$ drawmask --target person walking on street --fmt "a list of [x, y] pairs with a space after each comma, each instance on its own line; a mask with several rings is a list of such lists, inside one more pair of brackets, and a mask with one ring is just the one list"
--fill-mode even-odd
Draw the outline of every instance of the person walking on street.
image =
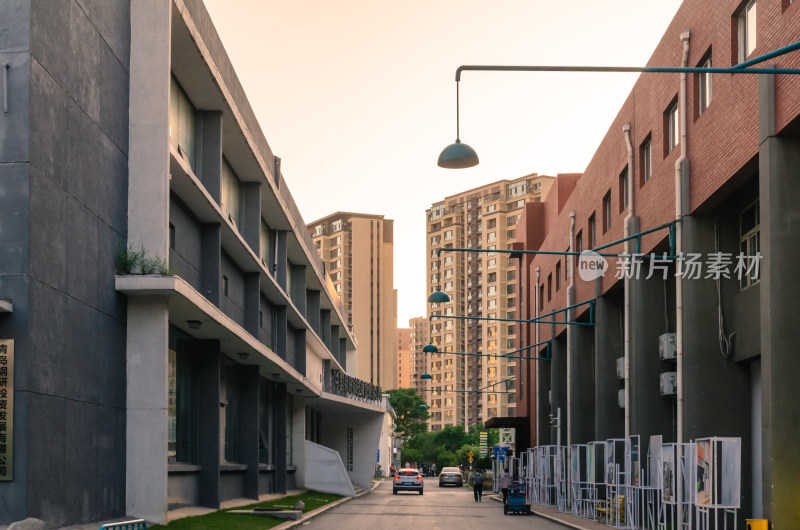
[[507, 467], [503, 473], [500, 478], [500, 487], [502, 492], [503, 498], [503, 504], [507, 504], [508, 495], [508, 491], [512, 481], [512, 478]]
[[473, 476], [473, 487], [474, 499], [477, 503], [482, 501], [483, 484], [483, 475], [480, 469], [477, 469]]
[[431, 472], [433, 477], [437, 476], [436, 475], [437, 467], [435, 463], [436, 462], [434, 462], [431, 467]]

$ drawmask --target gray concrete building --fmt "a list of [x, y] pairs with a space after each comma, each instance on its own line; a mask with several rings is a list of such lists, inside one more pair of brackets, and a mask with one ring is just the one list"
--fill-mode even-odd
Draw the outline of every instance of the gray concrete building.
[[[219, 507], [221, 503], [304, 486], [347, 494], [370, 483], [385, 413], [380, 388], [347, 376], [346, 359], [357, 347], [342, 308], [327, 288], [322, 264], [283, 176], [203, 4], [198, 0], [133, 0], [126, 2], [8, 0], [0, 3], [0, 346], [13, 362], [12, 378], [0, 377], [0, 396], [9, 391], [14, 404], [0, 413], [0, 524], [36, 516], [52, 527], [128, 515], [163, 524], [174, 509], [187, 506]], [[309, 472], [325, 460], [332, 473]]]

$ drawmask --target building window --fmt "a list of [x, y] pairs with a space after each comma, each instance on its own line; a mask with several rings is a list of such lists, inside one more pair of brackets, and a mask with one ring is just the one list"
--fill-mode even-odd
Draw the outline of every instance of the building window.
[[549, 273], [547, 279], [547, 290], [548, 302], [551, 301], [552, 297], [552, 273]]
[[240, 186], [240, 182], [235, 173], [227, 161], [223, 157], [222, 172], [222, 186], [221, 203], [222, 209], [227, 218], [235, 224], [237, 228], [241, 226], [241, 212], [240, 205], [241, 201]]
[[738, 62], [744, 62], [751, 54], [754, 50], [756, 46], [756, 0], [751, 0], [744, 5], [738, 17]]
[[665, 137], [665, 147], [664, 156], [671, 152], [679, 143], [679, 135], [680, 133], [679, 124], [678, 103], [677, 97], [664, 113]]
[[556, 264], [555, 270], [556, 284], [556, 290], [558, 291], [560, 288], [562, 283], [561, 270], [561, 260], [559, 259]]
[[603, 233], [606, 233], [610, 227], [611, 223], [611, 191], [609, 190], [606, 194], [603, 199]]
[[[579, 231], [575, 237], [575, 252], [580, 253], [583, 251], [582, 242], [582, 231]], [[576, 260], [575, 259], [577, 265], [577, 258]]]
[[197, 415], [195, 405], [197, 398], [197, 387], [194, 357], [183, 351], [178, 352], [171, 347], [168, 351], [168, 463], [195, 463], [197, 459]]
[[346, 432], [346, 445], [347, 467], [347, 471], [352, 472], [354, 469], [354, 431], [352, 427], [347, 427]]
[[229, 281], [227, 276], [223, 274], [222, 281], [222, 286], [223, 294], [224, 296], [228, 296], [229, 290]]
[[274, 460], [272, 451], [274, 432], [272, 408], [274, 400], [272, 385], [265, 379], [259, 380], [259, 463], [266, 464], [274, 464]]
[[286, 412], [285, 416], [286, 420], [285, 425], [286, 436], [285, 434], [286, 445], [285, 458], [287, 467], [294, 465], [293, 458], [294, 453], [293, 448], [293, 396], [288, 394], [286, 396]]
[[544, 284], [540, 284], [539, 289], [539, 309], [543, 308], [544, 304]]
[[341, 247], [337, 247], [339, 248], [334, 249], [329, 252], [329, 259], [333, 259], [339, 257], [341, 254]]
[[170, 145], [182, 156], [186, 159], [193, 171], [195, 170], [196, 142], [196, 111], [188, 97], [174, 77], [172, 76], [170, 88], [169, 115], [169, 131]]
[[[757, 201], [744, 209], [740, 215], [740, 253], [745, 256], [745, 270], [741, 272], [740, 283], [740, 288], [744, 289], [759, 282], [760, 278], [759, 256], [760, 248], [760, 212], [759, 201]], [[748, 270], [750, 264], [753, 268]]]
[[642, 184], [646, 183], [650, 179], [652, 166], [651, 153], [651, 139], [649, 134], [647, 140], [640, 146], [640, 159], [642, 180]]
[[[698, 115], [702, 115], [711, 103], [712, 99], [712, 73], [700, 73], [697, 75], [698, 97]], [[712, 68], [712, 59], [710, 55], [700, 65], [701, 68]]]
[[170, 223], [169, 224], [169, 248], [174, 249], [175, 249], [176, 241], [175, 242], [176, 237], [175, 228], [174, 224]]
[[225, 377], [226, 398], [225, 413], [225, 428], [224, 457], [225, 462], [241, 463], [243, 460], [242, 448], [243, 434], [243, 427], [242, 406], [239, 393], [240, 391], [240, 383], [238, 375], [238, 366], [233, 365], [229, 365], [226, 370]]
[[588, 234], [589, 240], [588, 244], [589, 244], [588, 248], [591, 249], [595, 248], [596, 244], [596, 216], [594, 212], [593, 212], [588, 221]]
[[628, 208], [628, 193], [629, 177], [628, 173], [629, 169], [627, 165], [619, 175], [619, 196], [620, 212], [621, 212]]

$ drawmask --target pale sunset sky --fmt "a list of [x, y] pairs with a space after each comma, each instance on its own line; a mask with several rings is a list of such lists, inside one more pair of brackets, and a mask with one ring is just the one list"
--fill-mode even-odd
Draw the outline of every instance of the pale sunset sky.
[[532, 173], [551, 174], [583, 171], [637, 78], [629, 74], [510, 73], [464, 72], [461, 84], [461, 140], [476, 149], [482, 163], [466, 171], [441, 169], [435, 164], [440, 151], [455, 140], [455, 69], [463, 64], [644, 66], [681, 3], [677, 0], [498, 0], [490, 1], [412, 0], [391, 3], [383, 0], [204, 0], [273, 152], [282, 158], [282, 170], [306, 223], [339, 210], [383, 215], [395, 220], [394, 281], [398, 292], [398, 327], [407, 327], [409, 318], [426, 315], [425, 209], [449, 195], [501, 179], [512, 179]]

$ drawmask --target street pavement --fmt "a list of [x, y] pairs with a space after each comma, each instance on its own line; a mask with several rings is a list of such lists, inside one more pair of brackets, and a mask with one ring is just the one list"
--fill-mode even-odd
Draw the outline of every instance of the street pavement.
[[424, 496], [414, 492], [400, 492], [393, 496], [391, 480], [386, 479], [372, 492], [333, 508], [303, 524], [300, 528], [327, 530], [371, 530], [394, 528], [421, 530], [483, 530], [489, 529], [564, 530], [562, 526], [534, 515], [504, 515], [502, 504], [484, 495], [482, 502], [475, 502], [471, 488], [438, 487], [438, 478], [427, 478], [424, 484]]

